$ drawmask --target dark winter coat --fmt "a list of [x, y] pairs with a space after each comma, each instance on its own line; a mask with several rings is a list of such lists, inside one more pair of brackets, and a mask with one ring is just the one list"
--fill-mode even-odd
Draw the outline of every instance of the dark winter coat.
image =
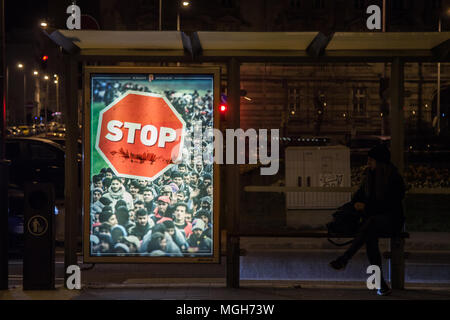
[[404, 222], [404, 218], [402, 202], [405, 194], [405, 185], [403, 179], [394, 165], [390, 163], [385, 165], [377, 163], [377, 167], [374, 171], [367, 168], [364, 172], [364, 177], [359, 188], [352, 198], [352, 204], [360, 202], [365, 203], [364, 216], [385, 215], [389, 216], [397, 229], [401, 228]]
[[148, 232], [151, 228], [149, 223], [148, 222], [145, 226], [139, 225], [141, 224], [136, 224], [135, 226], [130, 229], [130, 235], [134, 235], [134, 236], [138, 237], [139, 240], [142, 240], [143, 238]]

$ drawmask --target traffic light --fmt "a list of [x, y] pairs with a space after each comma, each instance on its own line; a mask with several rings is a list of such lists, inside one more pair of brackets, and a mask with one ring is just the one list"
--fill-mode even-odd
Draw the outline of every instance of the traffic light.
[[46, 70], [47, 68], [48, 61], [49, 59], [48, 55], [42, 55], [41, 58], [40, 62], [41, 66], [41, 70]]
[[218, 109], [220, 117], [221, 122], [222, 122], [226, 121], [226, 115], [228, 111], [227, 95], [225, 94], [221, 94], [220, 99], [220, 103], [218, 107]]
[[220, 119], [221, 121], [225, 121], [226, 119], [226, 114], [228, 110], [228, 105], [226, 103], [222, 103], [219, 105], [219, 109]]

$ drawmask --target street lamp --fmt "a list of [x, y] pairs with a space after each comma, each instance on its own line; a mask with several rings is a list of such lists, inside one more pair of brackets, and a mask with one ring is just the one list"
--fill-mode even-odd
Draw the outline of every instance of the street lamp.
[[46, 80], [46, 89], [45, 104], [45, 108], [44, 106], [45, 113], [44, 117], [45, 121], [45, 130], [47, 134], [47, 116], [48, 108], [49, 96], [48, 98], [49, 92], [49, 77], [50, 76], [46, 75], [44, 76], [44, 80]]
[[[180, 7], [178, 7], [177, 10], [177, 31], [180, 31], [181, 27], [180, 14]], [[190, 1], [182, 1], [181, 3], [181, 7], [184, 8], [188, 8], [190, 5], [191, 4]]]
[[46, 28], [48, 25], [46, 21], [41, 21], [40, 26], [44, 28]]
[[[23, 114], [24, 116], [23, 123], [26, 124], [26, 106], [25, 108], [26, 100], [26, 74], [27, 73], [23, 72], [23, 110], [24, 110]], [[22, 63], [18, 63], [17, 66], [18, 69], [22, 71], [23, 69], [24, 71], [24, 66]]]
[[34, 71], [33, 74], [34, 75], [36, 76], [39, 75], [38, 71]]

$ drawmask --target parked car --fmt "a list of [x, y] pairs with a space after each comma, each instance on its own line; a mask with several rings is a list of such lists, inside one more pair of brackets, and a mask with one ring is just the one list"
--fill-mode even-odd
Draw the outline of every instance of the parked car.
[[[56, 198], [60, 199], [64, 198], [65, 158], [65, 151], [62, 146], [50, 140], [36, 137], [10, 137], [6, 139], [6, 159], [11, 160], [10, 173], [10, 185], [22, 189], [26, 181], [50, 182], [54, 184]], [[81, 154], [78, 158], [79, 176], [81, 172]]]
[[18, 127], [20, 129], [23, 136], [27, 136], [31, 135], [31, 131], [29, 126], [23, 125], [22, 125]]

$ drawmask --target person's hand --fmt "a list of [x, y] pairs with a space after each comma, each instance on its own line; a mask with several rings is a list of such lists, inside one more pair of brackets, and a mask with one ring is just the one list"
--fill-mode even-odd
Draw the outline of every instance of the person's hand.
[[365, 204], [361, 202], [357, 202], [354, 204], [354, 208], [358, 211], [363, 211], [365, 207]]

